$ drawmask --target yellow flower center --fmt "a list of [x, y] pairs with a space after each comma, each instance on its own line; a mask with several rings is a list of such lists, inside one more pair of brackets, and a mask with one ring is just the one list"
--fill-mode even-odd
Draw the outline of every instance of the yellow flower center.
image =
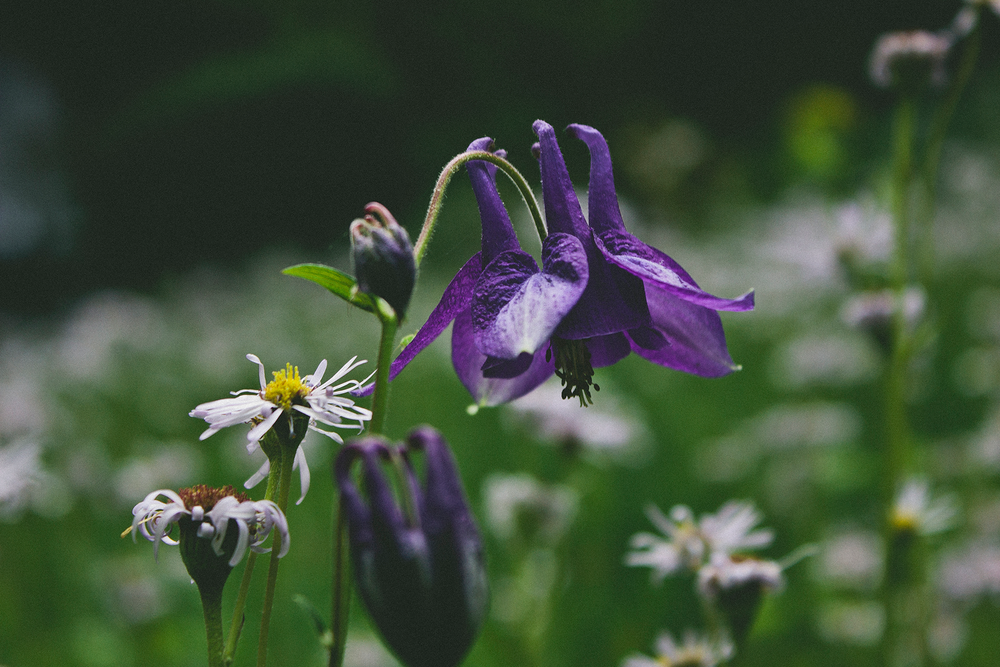
[[300, 378], [298, 368], [286, 363], [286, 369], [273, 372], [274, 380], [266, 385], [263, 398], [284, 410], [290, 410], [295, 399], [299, 399], [298, 403], [304, 403], [304, 397], [310, 392], [310, 387], [304, 384]]

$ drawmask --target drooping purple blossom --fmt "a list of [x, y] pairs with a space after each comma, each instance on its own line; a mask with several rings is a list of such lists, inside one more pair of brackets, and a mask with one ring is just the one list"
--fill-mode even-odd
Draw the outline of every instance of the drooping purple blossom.
[[[482, 218], [482, 249], [461, 268], [422, 328], [391, 366], [390, 380], [453, 322], [452, 359], [457, 375], [480, 405], [497, 405], [526, 394], [554, 373], [563, 381], [563, 398], [578, 398], [582, 406], [591, 403], [594, 369], [614, 364], [633, 352], [659, 365], [706, 377], [720, 377], [737, 369], [728, 351], [718, 311], [745, 311], [754, 308], [753, 291], [735, 299], [720, 298], [703, 291], [686, 271], [666, 254], [640, 241], [625, 229], [617, 200], [609, 149], [599, 131], [584, 125], [570, 125], [570, 134], [586, 143], [591, 153], [588, 225], [575, 193], [552, 126], [540, 120], [533, 125], [540, 141], [534, 148], [540, 164], [548, 236], [543, 240], [541, 272], [532, 257], [521, 249], [495, 185], [496, 166], [477, 160], [467, 164]], [[490, 150], [492, 141], [485, 137], [472, 143], [468, 150]]]
[[[496, 188], [496, 166], [483, 161], [471, 161], [466, 165], [479, 206], [482, 225], [482, 250], [466, 263], [447, 287], [441, 300], [411, 342], [391, 364], [390, 380], [454, 321], [452, 336], [452, 362], [459, 378], [480, 405], [497, 405], [526, 394], [556, 372], [553, 363], [546, 355], [550, 337], [583, 293], [588, 280], [588, 262], [579, 240], [570, 234], [550, 234], [543, 243], [541, 271], [532, 256], [521, 249], [509, 217]], [[468, 150], [489, 150], [493, 140], [485, 137], [472, 143]]]

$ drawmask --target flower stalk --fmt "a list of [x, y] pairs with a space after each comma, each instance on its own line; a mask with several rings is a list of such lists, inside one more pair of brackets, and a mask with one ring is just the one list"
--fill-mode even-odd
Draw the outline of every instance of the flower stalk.
[[436, 183], [421, 232], [414, 247], [414, 256], [418, 267], [426, 250], [426, 246], [435, 228], [443, 203], [444, 193], [452, 178], [465, 163], [474, 160], [480, 160], [492, 163], [504, 171], [517, 187], [532, 217], [540, 240], [544, 240], [547, 235], [546, 227], [541, 215], [541, 211], [530, 186], [517, 169], [504, 158], [485, 150], [471, 150], [460, 154], [446, 164]]

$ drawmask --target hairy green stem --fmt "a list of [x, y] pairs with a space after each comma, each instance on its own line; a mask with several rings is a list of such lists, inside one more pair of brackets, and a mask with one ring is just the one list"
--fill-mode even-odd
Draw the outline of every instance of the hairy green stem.
[[545, 239], [547, 233], [537, 201], [528, 183], [512, 164], [503, 158], [487, 151], [468, 151], [453, 158], [444, 168], [435, 186], [421, 232], [414, 247], [414, 256], [418, 267], [423, 257], [429, 239], [433, 232], [443, 204], [443, 197], [450, 180], [462, 165], [473, 160], [483, 160], [498, 166], [511, 180], [516, 185], [530, 212], [540, 239]]
[[222, 615], [222, 597], [223, 585], [217, 586], [198, 586], [202, 604], [206, 629], [208, 652], [208, 667], [224, 667], [224, 649]]
[[[274, 597], [279, 561], [279, 549], [273, 548], [270, 555], [269, 566], [262, 609], [260, 632], [258, 642], [257, 663], [258, 667], [265, 667], [266, 663], [269, 626]], [[277, 498], [275, 502], [283, 513], [287, 508], [294, 458], [298, 445], [283, 444], [280, 457], [276, 457], [280, 467], [278, 473]], [[272, 472], [275, 466], [272, 460]]]

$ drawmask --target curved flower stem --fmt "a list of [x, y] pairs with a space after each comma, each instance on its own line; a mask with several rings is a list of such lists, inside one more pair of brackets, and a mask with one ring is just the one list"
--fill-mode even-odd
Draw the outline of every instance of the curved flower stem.
[[208, 652], [208, 667], [224, 667], [224, 649], [222, 619], [222, 594], [223, 586], [211, 586], [199, 587], [199, 592], [202, 604], [206, 629]]
[[955, 113], [960, 98], [970, 79], [979, 55], [981, 44], [981, 20], [984, 7], [980, 5], [974, 26], [966, 39], [959, 65], [942, 102], [938, 105], [930, 122], [921, 173], [923, 199], [920, 210], [920, 222], [918, 232], [920, 236], [920, 274], [925, 286], [932, 274], [934, 258], [934, 239], [932, 233], [932, 224], [936, 206], [937, 186], [937, 178], [942, 150], [948, 127]]
[[427, 243], [434, 229], [443, 204], [444, 193], [452, 177], [462, 165], [473, 160], [483, 160], [498, 166], [512, 181], [517, 187], [528, 208], [536, 227], [540, 239], [544, 240], [547, 233], [537, 201], [528, 183], [512, 164], [503, 158], [486, 151], [467, 151], [453, 158], [444, 168], [436, 183], [421, 232], [414, 247], [414, 256], [418, 267], [425, 253]]
[[[242, 577], [240, 587], [235, 603], [233, 615], [228, 636], [226, 641], [224, 657], [224, 665], [231, 665], [234, 660], [237, 646], [245, 620], [244, 615], [245, 606], [250, 587], [256, 560], [258, 556], [257, 552], [250, 551]], [[269, 471], [265, 495], [265, 500], [273, 500], [275, 495], [278, 483], [279, 471], [278, 466], [273, 466]]]
[[[258, 642], [257, 667], [265, 667], [266, 663], [269, 626], [273, 602], [279, 562], [278, 549], [274, 548], [271, 552], [262, 611], [260, 632]], [[281, 450], [281, 455], [278, 459], [280, 466], [278, 473], [277, 498], [275, 502], [283, 513], [287, 507], [294, 457], [298, 444], [290, 445], [282, 445]], [[272, 462], [272, 473], [275, 466]]]

